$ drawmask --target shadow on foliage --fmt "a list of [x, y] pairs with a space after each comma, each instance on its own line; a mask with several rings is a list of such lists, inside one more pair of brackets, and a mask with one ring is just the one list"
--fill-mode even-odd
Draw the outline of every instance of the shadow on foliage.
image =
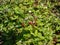
[[5, 45], [14, 45], [16, 41], [16, 35], [17, 37], [16, 32], [17, 31], [10, 30], [7, 32], [5, 31], [1, 32], [0, 30], [1, 37], [1, 41], [2, 43], [0, 44]]
[[[8, 31], [0, 31], [0, 45], [16, 45], [16, 42], [20, 41], [22, 38], [22, 41], [25, 41], [25, 37], [24, 39], [23, 34], [27, 34], [31, 32], [23, 30], [21, 33], [16, 32], [18, 31], [16, 30], [10, 30]], [[33, 37], [33, 36], [32, 35], [32, 37]]]

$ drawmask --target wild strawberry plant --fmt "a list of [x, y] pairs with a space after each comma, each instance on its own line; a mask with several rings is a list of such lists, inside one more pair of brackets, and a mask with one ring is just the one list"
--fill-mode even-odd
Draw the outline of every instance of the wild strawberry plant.
[[[56, 44], [56, 40], [55, 39], [57, 38], [53, 38], [57, 35], [54, 33], [60, 33], [60, 32], [56, 32], [59, 31], [60, 31], [60, 18], [57, 16], [56, 15], [54, 12], [53, 14], [51, 10], [54, 8], [55, 5], [53, 3], [52, 4], [50, 0], [46, 1], [42, 0], [44, 1], [40, 0], [1, 0], [0, 3], [1, 1], [0, 6], [0, 27], [1, 37], [2, 41], [1, 39], [2, 43], [0, 44], [7, 45], [52, 45]], [[58, 36], [56, 37], [59, 37], [60, 35]]]

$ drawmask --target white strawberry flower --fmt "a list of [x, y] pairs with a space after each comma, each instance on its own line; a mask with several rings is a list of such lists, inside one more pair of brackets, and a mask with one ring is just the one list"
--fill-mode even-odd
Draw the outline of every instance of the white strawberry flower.
[[44, 6], [42, 2], [41, 5], [42, 6]]
[[29, 11], [30, 14], [32, 11]]

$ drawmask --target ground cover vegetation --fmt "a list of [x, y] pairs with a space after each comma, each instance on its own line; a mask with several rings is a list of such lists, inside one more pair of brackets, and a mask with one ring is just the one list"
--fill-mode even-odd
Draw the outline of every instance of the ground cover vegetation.
[[60, 45], [60, 0], [0, 0], [0, 45]]

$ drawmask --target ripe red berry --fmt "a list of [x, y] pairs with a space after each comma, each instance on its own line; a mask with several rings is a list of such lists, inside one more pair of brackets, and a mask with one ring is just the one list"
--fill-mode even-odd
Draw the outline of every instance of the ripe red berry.
[[34, 23], [31, 21], [28, 23], [32, 25]]
[[23, 23], [21, 23], [21, 26], [24, 27], [26, 25]]

